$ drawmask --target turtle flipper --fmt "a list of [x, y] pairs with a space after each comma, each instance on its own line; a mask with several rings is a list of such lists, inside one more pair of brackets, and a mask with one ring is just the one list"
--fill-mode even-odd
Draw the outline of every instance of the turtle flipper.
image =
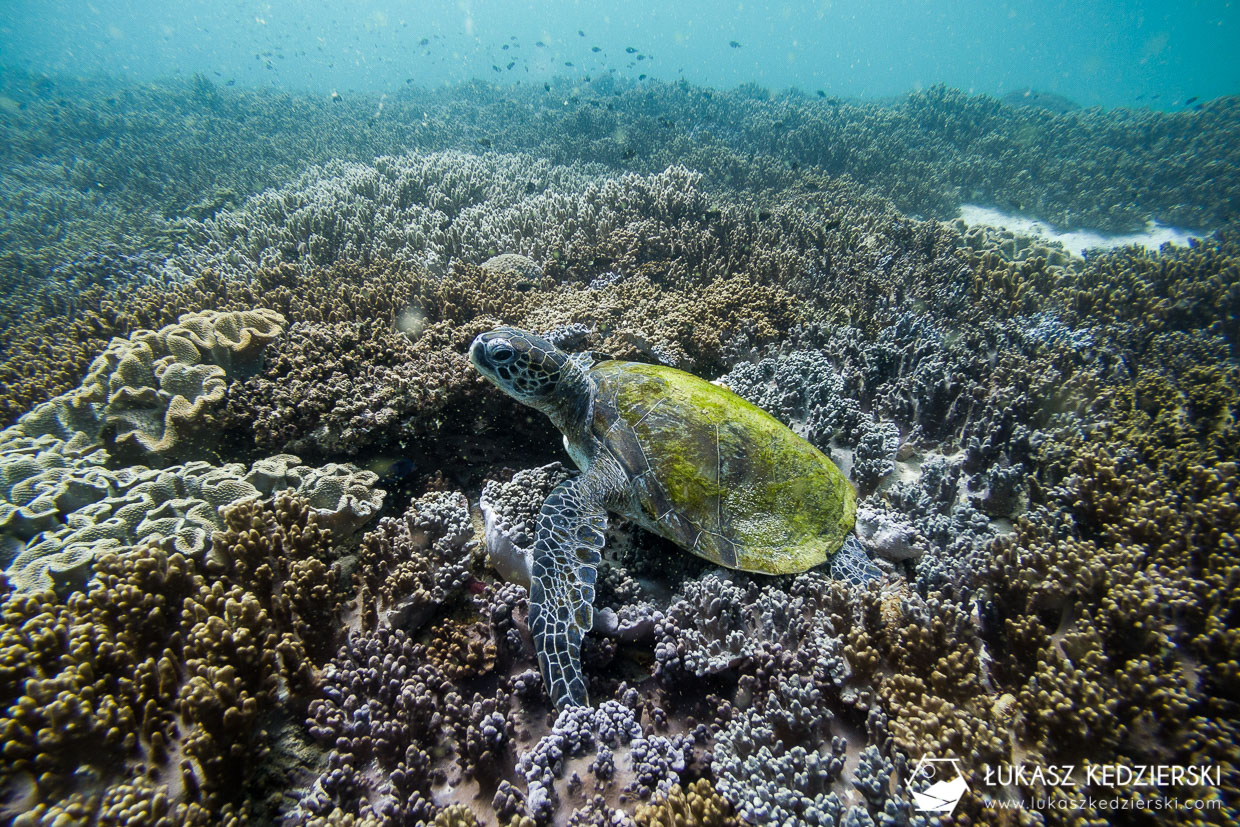
[[861, 543], [852, 533], [846, 537], [843, 545], [836, 553], [829, 564], [832, 578], [844, 581], [856, 586], [862, 586], [881, 577], [881, 571], [873, 564]]
[[536, 652], [545, 683], [556, 707], [588, 704], [586, 683], [580, 662], [580, 650], [584, 634], [592, 628], [596, 570], [605, 541], [606, 510], [590, 493], [587, 474], [563, 482], [553, 489], [542, 506], [537, 521], [531, 564], [529, 619]]

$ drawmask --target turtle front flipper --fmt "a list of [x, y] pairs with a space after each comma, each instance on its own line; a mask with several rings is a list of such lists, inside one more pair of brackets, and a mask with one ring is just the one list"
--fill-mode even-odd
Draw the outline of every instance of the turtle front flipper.
[[588, 704], [586, 684], [580, 661], [580, 650], [584, 634], [592, 628], [596, 572], [605, 541], [606, 511], [592, 484], [591, 473], [564, 481], [551, 490], [538, 515], [531, 565], [529, 615], [530, 627], [542, 674], [555, 707]]

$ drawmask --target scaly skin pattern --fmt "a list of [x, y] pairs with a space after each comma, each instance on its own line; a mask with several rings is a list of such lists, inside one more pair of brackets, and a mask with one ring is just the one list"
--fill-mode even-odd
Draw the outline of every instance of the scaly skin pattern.
[[551, 698], [557, 707], [588, 704], [587, 689], [580, 663], [580, 648], [584, 635], [593, 625], [592, 606], [597, 565], [600, 561], [607, 521], [605, 504], [624, 488], [625, 480], [619, 468], [607, 460], [594, 463], [586, 473], [561, 483], [549, 494], [538, 515], [531, 565], [530, 607], [529, 621], [541, 670]]

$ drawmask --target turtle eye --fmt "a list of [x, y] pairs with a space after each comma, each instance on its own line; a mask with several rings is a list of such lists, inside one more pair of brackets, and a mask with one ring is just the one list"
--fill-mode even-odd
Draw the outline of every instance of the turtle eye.
[[505, 345], [498, 345], [492, 349], [490, 354], [493, 362], [497, 364], [506, 364], [512, 361], [515, 356], [515, 352], [509, 347]]

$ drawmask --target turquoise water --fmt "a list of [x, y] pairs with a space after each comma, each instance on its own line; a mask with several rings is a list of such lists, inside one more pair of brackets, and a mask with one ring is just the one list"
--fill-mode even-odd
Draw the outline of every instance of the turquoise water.
[[0, 62], [36, 71], [76, 74], [110, 73], [145, 80], [198, 73], [223, 82], [301, 90], [391, 93], [410, 81], [423, 87], [478, 78], [502, 82], [541, 82], [553, 76], [579, 77], [607, 73], [724, 87], [748, 83], [849, 97], [882, 98], [941, 83], [970, 92], [1000, 95], [1024, 86], [1063, 95], [1085, 106], [1179, 108], [1190, 98], [1208, 99], [1240, 91], [1240, 64], [1234, 53], [1240, 38], [1240, 5], [1218, 2], [938, 2], [915, 0], [762, 3], [693, 1], [673, 3], [507, 2], [252, 2], [9, 2], [3, 3]]

